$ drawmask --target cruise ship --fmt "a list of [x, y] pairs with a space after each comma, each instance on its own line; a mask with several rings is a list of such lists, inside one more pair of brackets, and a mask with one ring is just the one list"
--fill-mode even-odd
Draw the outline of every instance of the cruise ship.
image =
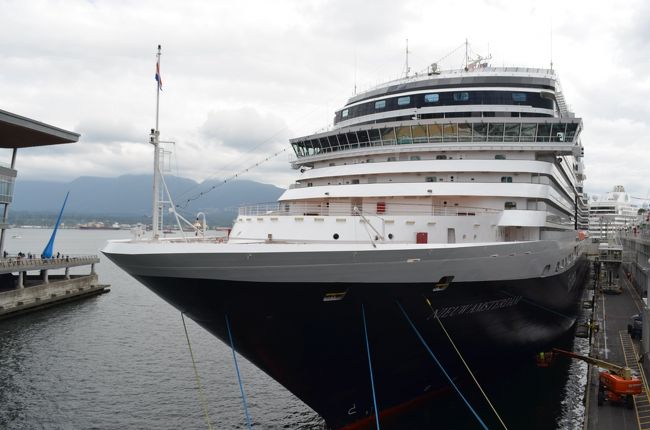
[[633, 228], [637, 223], [638, 207], [632, 203], [631, 197], [625, 190], [624, 186], [616, 184], [610, 192], [600, 196], [596, 195], [592, 195], [589, 201], [589, 235], [593, 240], [606, 242], [609, 240], [614, 240], [619, 231]]
[[[165, 239], [154, 223], [153, 237], [109, 242], [103, 251], [117, 265], [228, 345], [232, 334], [237, 351], [319, 413], [331, 429], [348, 429], [368, 427], [425, 399], [450, 392], [454, 382], [470, 379], [451, 341], [480, 381], [494, 365], [515, 366], [552, 344], [574, 327], [587, 266], [578, 220], [583, 208], [582, 120], [569, 111], [554, 69], [495, 67], [475, 62], [459, 70], [441, 71], [434, 64], [426, 72], [398, 79], [352, 96], [336, 113], [330, 130], [290, 140], [297, 178], [276, 203], [241, 208], [227, 239], [201, 238]], [[151, 143], [157, 143], [158, 131], [152, 130]], [[164, 204], [154, 200], [155, 215]]]

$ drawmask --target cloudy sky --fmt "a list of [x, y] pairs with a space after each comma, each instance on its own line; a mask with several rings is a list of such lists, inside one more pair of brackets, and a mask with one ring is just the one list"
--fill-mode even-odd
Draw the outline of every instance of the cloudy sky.
[[[551, 58], [561, 78], [566, 99], [585, 125], [582, 137], [586, 150], [587, 192], [601, 193], [620, 183], [635, 196], [644, 197], [650, 193], [648, 180], [650, 119], [650, 3], [639, 0], [608, 1], [404, 0], [186, 1], [136, 0], [0, 0], [0, 108], [82, 134], [79, 143], [49, 148], [27, 149], [18, 153], [19, 178], [69, 180], [82, 175], [109, 176], [151, 172], [152, 148], [147, 143], [149, 129], [154, 126], [155, 100], [154, 74], [156, 45], [163, 44], [161, 67], [164, 84], [160, 112], [162, 138], [176, 142], [168, 163], [170, 173], [201, 180], [227, 177], [287, 147], [281, 154], [248, 173], [247, 178], [286, 187], [291, 181], [288, 138], [315, 132], [331, 123], [333, 113], [353, 92], [399, 76], [404, 70], [405, 39], [409, 39], [411, 69], [415, 72], [444, 57], [467, 38], [476, 53], [491, 54], [494, 66], [548, 67]], [[439, 63], [445, 68], [459, 68], [462, 56], [451, 55]]]

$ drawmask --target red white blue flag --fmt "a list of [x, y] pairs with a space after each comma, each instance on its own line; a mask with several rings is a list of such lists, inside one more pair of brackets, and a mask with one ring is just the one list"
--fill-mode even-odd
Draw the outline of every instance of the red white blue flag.
[[156, 64], [156, 69], [155, 80], [157, 81], [159, 90], [162, 91], [162, 79], [160, 73], [160, 68], [159, 59]]

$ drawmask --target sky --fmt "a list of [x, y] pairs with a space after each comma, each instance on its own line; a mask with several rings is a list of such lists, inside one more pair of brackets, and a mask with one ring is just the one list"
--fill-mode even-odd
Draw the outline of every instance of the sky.
[[[639, 0], [606, 1], [458, 0], [371, 0], [175, 1], [155, 0], [0, 0], [0, 109], [82, 134], [78, 144], [20, 150], [17, 159], [18, 178], [66, 181], [85, 175], [108, 177], [151, 172], [153, 161], [148, 131], [155, 126], [156, 84], [154, 79], [157, 45], [162, 44], [160, 111], [161, 140], [168, 141], [167, 173], [202, 180], [227, 178], [263, 161], [240, 177], [287, 187], [295, 175], [289, 164], [292, 153], [287, 139], [310, 134], [331, 125], [333, 114], [352, 94], [404, 74], [407, 38], [411, 71], [419, 71], [436, 61], [444, 68], [460, 68], [463, 54], [446, 56], [467, 39], [475, 53], [492, 56], [492, 66], [548, 67], [552, 59], [569, 106], [583, 120], [587, 193], [600, 195], [620, 183], [635, 197], [644, 198], [650, 195], [648, 138], [650, 134], [650, 3]], [[8, 162], [11, 156], [0, 151], [0, 161]]]

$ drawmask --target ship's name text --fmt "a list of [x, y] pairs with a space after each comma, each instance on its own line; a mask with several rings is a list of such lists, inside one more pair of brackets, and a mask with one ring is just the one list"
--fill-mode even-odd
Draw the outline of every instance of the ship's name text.
[[437, 309], [433, 309], [432, 313], [428, 319], [435, 318], [444, 318], [463, 315], [489, 311], [510, 307], [516, 305], [522, 298], [522, 296], [514, 296], [508, 298], [490, 301], [469, 304], [463, 305], [446, 307]]

